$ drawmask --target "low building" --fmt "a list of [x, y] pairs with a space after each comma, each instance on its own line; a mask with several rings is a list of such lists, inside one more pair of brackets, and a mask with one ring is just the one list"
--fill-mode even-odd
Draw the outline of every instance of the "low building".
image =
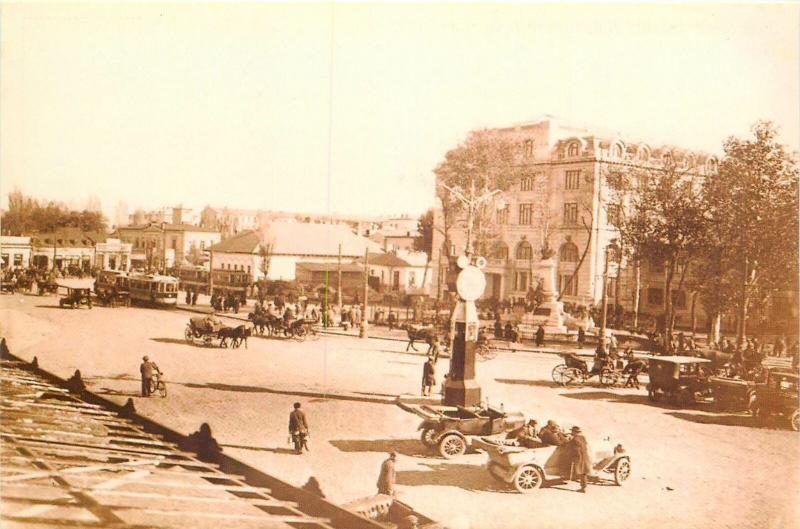
[[326, 263], [312, 262], [298, 262], [296, 266], [295, 279], [308, 289], [316, 290], [327, 285], [331, 291], [337, 291], [339, 286], [339, 276], [341, 272], [341, 287], [344, 295], [354, 295], [363, 289], [363, 278], [364, 266], [356, 263], [338, 263], [330, 262]]
[[94, 265], [96, 246], [97, 242], [106, 241], [106, 234], [85, 232], [77, 228], [68, 227], [56, 230], [52, 232], [31, 234], [31, 266], [43, 269], [49, 269], [56, 268], [60, 270], [77, 269], [88, 273]]
[[94, 267], [99, 269], [129, 271], [131, 266], [131, 261], [132, 245], [129, 243], [124, 243], [118, 239], [110, 238], [103, 242], [96, 242], [95, 249]]
[[133, 268], [161, 269], [187, 264], [202, 264], [206, 259], [205, 252], [214, 244], [220, 242], [222, 234], [214, 229], [185, 224], [148, 223], [117, 228], [114, 234], [123, 242], [131, 244], [132, 248], [131, 260]]
[[[369, 253], [369, 264], [370, 278], [376, 278], [380, 285], [387, 290], [422, 293], [429, 293], [433, 280], [433, 272], [429, 269], [426, 274], [427, 257], [424, 253], [400, 252], [398, 253]], [[363, 257], [357, 261], [363, 264]]]
[[337, 263], [341, 255], [342, 262], [350, 262], [364, 255], [365, 251], [377, 252], [381, 249], [376, 243], [353, 233], [347, 225], [333, 224], [318, 224], [287, 222], [273, 222], [266, 229], [258, 231], [252, 230], [246, 231], [225, 240], [213, 247], [213, 268], [247, 270], [254, 282], [262, 279], [281, 280], [295, 280], [298, 262]]
[[0, 257], [1, 261], [0, 265], [3, 269], [18, 268], [28, 268], [30, 265], [32, 249], [31, 248], [31, 237], [7, 236], [0, 236]]

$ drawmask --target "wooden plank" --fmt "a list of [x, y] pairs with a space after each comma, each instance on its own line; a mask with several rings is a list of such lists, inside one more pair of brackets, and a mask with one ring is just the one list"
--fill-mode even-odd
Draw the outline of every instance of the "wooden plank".
[[[114, 441], [123, 441], [129, 444], [151, 446], [164, 448], [173, 452], [173, 446], [168, 445], [151, 439], [133, 438], [109, 435], [100, 435], [74, 430], [60, 430], [38, 427], [34, 424], [32, 425], [24, 423], [14, 423], [9, 427], [16, 432], [23, 431], [34, 433], [39, 433], [60, 435], [85, 438], [94, 439], [100, 439]], [[119, 446], [115, 443], [114, 446]]]
[[[331, 520], [327, 519], [300, 515], [296, 516], [268, 514], [260, 515], [234, 514], [224, 513], [185, 512], [183, 511], [170, 511], [158, 509], [146, 509], [141, 512], [162, 516], [188, 516], [200, 518], [236, 520], [251, 520], [266, 523], [272, 522], [281, 524], [290, 523], [328, 524]], [[275, 526], [285, 529], [285, 525]]]
[[76, 406], [57, 405], [27, 401], [11, 401], [7, 399], [3, 399], [10, 405], [17, 408], [24, 407], [28, 407], [50, 409], [65, 411], [70, 411], [82, 414], [90, 415], [115, 416], [118, 415], [113, 412], [86, 407]]
[[[40, 437], [36, 437], [0, 431], [0, 437], [13, 439], [21, 444], [28, 445], [33, 444], [34, 446], [51, 445], [78, 447], [90, 450], [98, 450], [111, 452], [121, 454], [132, 454], [151, 455], [172, 456], [190, 458], [196, 457], [194, 454], [171, 449], [163, 450], [151, 448], [145, 449], [122, 446], [124, 445], [106, 443], [102, 444], [96, 443], [87, 443], [69, 442], [45, 436]], [[207, 463], [202, 463], [205, 465], [211, 465]]]
[[67, 475], [82, 474], [106, 470], [117, 469], [121, 467], [134, 467], [148, 465], [157, 465], [158, 461], [130, 461], [110, 464], [94, 465], [75, 467], [71, 467], [55, 470], [41, 470], [13, 476], [3, 477], [0, 482], [5, 483], [13, 483], [21, 481], [28, 481], [34, 479], [38, 479], [62, 476]]
[[111, 496], [116, 497], [176, 501], [213, 504], [238, 505], [272, 506], [281, 507], [297, 507], [296, 503], [279, 500], [271, 498], [243, 498], [235, 496], [225, 497], [200, 496], [180, 495], [172, 495], [159, 493], [96, 489], [87, 489], [93, 496]]

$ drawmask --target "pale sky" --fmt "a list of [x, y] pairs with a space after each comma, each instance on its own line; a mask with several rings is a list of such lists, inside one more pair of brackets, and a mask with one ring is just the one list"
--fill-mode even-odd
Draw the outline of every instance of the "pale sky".
[[15, 187], [37, 197], [83, 204], [91, 193], [98, 196], [109, 218], [118, 200], [146, 209], [179, 204], [200, 208], [206, 205], [355, 214], [418, 214], [434, 204], [432, 169], [472, 128], [508, 125], [548, 113], [582, 124], [623, 131], [628, 138], [719, 153], [725, 136], [746, 134], [757, 119], [772, 119], [781, 129], [781, 140], [796, 151], [800, 142], [800, 112], [798, 108], [800, 12], [796, 6], [707, 5], [593, 6], [411, 4], [407, 5], [127, 5], [39, 6], [2, 4], [0, 80], [0, 205], [7, 205], [7, 193]]

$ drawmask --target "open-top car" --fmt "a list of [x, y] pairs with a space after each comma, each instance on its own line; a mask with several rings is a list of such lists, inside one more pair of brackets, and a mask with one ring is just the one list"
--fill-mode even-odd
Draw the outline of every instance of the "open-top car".
[[710, 386], [708, 382], [710, 360], [703, 358], [684, 356], [657, 356], [649, 358], [649, 377], [650, 381], [647, 386], [648, 396], [653, 403], [668, 399], [680, 407], [686, 407], [696, 402], [696, 400], [710, 394]]
[[776, 414], [785, 417], [794, 431], [800, 431], [800, 408], [798, 402], [798, 370], [774, 368], [769, 370], [765, 384], [756, 384], [755, 391], [750, 403], [750, 411], [757, 421], [763, 421], [769, 416]]
[[[514, 486], [518, 492], [529, 493], [539, 488], [549, 480], [567, 481], [575, 478], [567, 446], [553, 446], [540, 443], [533, 447], [520, 447], [513, 441], [500, 441], [495, 439], [481, 438], [474, 441], [474, 446], [488, 454], [487, 470], [498, 481]], [[590, 443], [589, 452], [592, 456], [593, 475], [589, 475], [592, 481], [611, 481], [620, 486], [631, 476], [631, 461], [621, 444], [616, 444], [607, 439]]]
[[62, 287], [66, 289], [66, 293], [59, 301], [59, 306], [63, 308], [68, 307], [73, 309], [78, 308], [83, 305], [89, 307], [87, 308], [92, 309], [91, 288], [82, 288]]
[[526, 420], [522, 413], [515, 412], [508, 412], [488, 406], [467, 408], [459, 406], [435, 406], [421, 405], [419, 406], [409, 406], [408, 410], [424, 419], [417, 429], [421, 431], [421, 441], [427, 447], [432, 448], [436, 447], [440, 455], [448, 459], [461, 455], [465, 452], [472, 436], [488, 436], [504, 434], [522, 427]]

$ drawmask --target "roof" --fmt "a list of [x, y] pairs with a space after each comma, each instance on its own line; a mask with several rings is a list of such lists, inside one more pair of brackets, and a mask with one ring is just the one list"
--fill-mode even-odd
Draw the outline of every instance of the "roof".
[[228, 253], [256, 253], [261, 242], [271, 245], [271, 255], [318, 256], [335, 257], [339, 255], [339, 248], [341, 244], [341, 255], [350, 258], [363, 255], [365, 250], [378, 251], [380, 246], [366, 238], [356, 235], [347, 225], [280, 222], [273, 222], [264, 231], [248, 230], [211, 247], [215, 252]]
[[37, 247], [46, 246], [51, 248], [54, 244], [59, 247], [82, 247], [87, 248], [94, 247], [97, 242], [102, 242], [106, 240], [107, 235], [103, 233], [91, 232], [86, 232], [78, 228], [70, 227], [64, 227], [51, 232], [47, 232], [35, 233], [31, 235], [31, 246]]
[[[392, 253], [369, 253], [369, 264], [377, 266], [398, 267], [411, 267], [412, 265], [403, 259]], [[356, 262], [363, 262], [363, 258], [359, 258]]]
[[187, 224], [175, 224], [167, 223], [152, 222], [143, 224], [123, 226], [117, 228], [117, 230], [138, 230], [143, 231], [147, 230], [156, 231], [179, 231], [202, 232], [219, 233], [219, 231], [211, 228]]
[[690, 356], [681, 356], [675, 355], [673, 356], [659, 356], [651, 357], [650, 360], [655, 361], [660, 361], [677, 364], [707, 363], [711, 362], [711, 360], [703, 358]]
[[[228, 473], [188, 451], [103, 406], [88, 402], [30, 370], [21, 362], [1, 361], [3, 389], [0, 399], [3, 407], [0, 463], [3, 467], [2, 516], [4, 526], [34, 526], [44, 529], [70, 527], [133, 529], [142, 527], [239, 529], [253, 527], [322, 529], [340, 526], [329, 520], [307, 514], [313, 509], [290, 500], [280, 499], [268, 488], [247, 483], [246, 477]], [[359, 527], [377, 527], [366, 522]]]
[[[311, 272], [320, 271], [336, 272], [340, 269], [338, 263], [334, 262], [327, 263], [309, 262], [299, 262], [295, 264], [297, 269], [303, 269]], [[355, 263], [341, 263], [341, 272], [354, 272], [363, 273], [363, 266]]]

